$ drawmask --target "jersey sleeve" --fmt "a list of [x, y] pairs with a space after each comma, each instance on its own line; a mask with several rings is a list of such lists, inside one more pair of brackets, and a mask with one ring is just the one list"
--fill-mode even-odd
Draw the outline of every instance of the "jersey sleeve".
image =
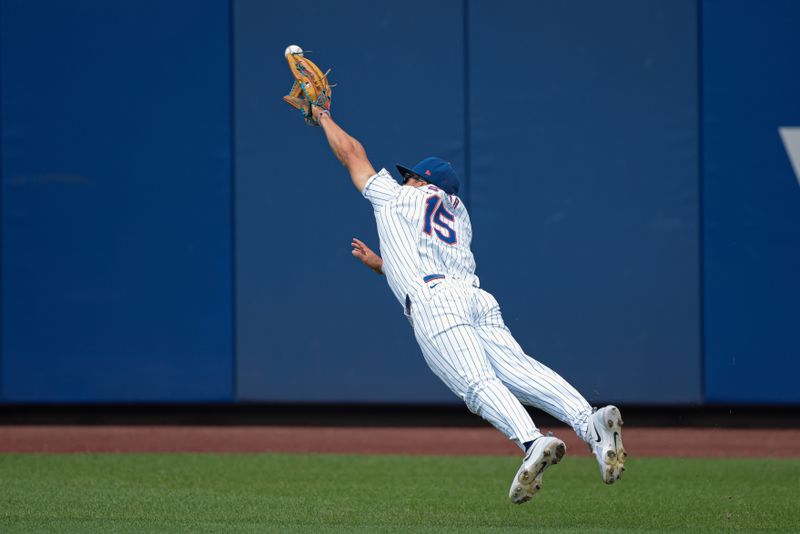
[[363, 196], [371, 202], [375, 211], [379, 211], [385, 203], [397, 197], [400, 193], [402, 187], [394, 179], [388, 171], [384, 168], [368, 180], [362, 192]]

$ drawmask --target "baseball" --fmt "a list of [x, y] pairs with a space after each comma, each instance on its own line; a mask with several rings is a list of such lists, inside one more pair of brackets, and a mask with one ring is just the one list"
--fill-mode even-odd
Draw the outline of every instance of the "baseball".
[[287, 58], [290, 54], [294, 54], [298, 55], [303, 56], [303, 51], [301, 47], [297, 45], [289, 45], [285, 50], [285, 55]]

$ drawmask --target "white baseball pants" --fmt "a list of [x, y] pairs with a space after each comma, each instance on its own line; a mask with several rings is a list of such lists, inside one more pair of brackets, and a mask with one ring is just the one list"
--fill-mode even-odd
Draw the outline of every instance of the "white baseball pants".
[[411, 318], [415, 335], [426, 361], [435, 374], [458, 396], [463, 400], [471, 411], [481, 416], [522, 448], [522, 444], [541, 435], [522, 404], [533, 406], [570, 425], [585, 442], [588, 437], [588, 423], [592, 410], [582, 395], [558, 374], [525, 354], [504, 323], [496, 299], [488, 292], [456, 280], [446, 279], [411, 304]]

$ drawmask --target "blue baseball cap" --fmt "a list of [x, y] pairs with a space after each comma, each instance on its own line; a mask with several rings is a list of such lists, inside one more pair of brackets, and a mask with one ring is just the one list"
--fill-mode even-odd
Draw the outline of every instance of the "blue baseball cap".
[[438, 187], [448, 194], [456, 194], [459, 189], [459, 181], [457, 175], [449, 162], [437, 157], [428, 157], [417, 163], [414, 167], [410, 169], [400, 165], [395, 165], [405, 181], [409, 177], [423, 180]]

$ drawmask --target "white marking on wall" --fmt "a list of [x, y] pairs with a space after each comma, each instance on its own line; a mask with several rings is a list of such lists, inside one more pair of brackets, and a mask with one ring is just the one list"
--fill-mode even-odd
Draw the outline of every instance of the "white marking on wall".
[[779, 127], [778, 129], [786, 151], [799, 184], [800, 186], [800, 127]]

